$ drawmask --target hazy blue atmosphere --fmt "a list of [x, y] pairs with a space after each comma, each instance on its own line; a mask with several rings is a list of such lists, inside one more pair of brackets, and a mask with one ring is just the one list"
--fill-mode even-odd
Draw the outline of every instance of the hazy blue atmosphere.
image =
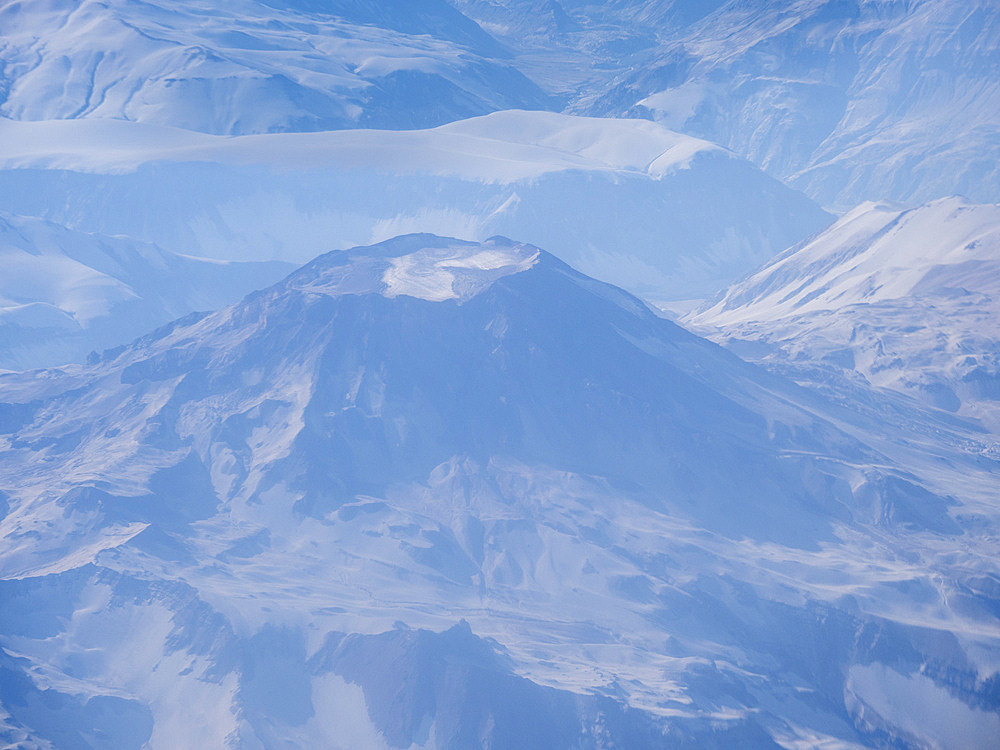
[[27, 750], [149, 749], [556, 750], [711, 748], [994, 750], [1000, 746], [1000, 6], [993, 0], [178, 0], [29, 0], [0, 3], [0, 747]]

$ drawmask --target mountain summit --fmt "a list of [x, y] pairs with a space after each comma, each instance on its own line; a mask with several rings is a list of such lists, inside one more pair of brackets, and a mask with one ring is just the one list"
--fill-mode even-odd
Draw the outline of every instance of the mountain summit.
[[366, 249], [356, 249], [349, 254], [330, 255], [310, 266], [307, 272], [298, 274], [290, 284], [293, 289], [333, 296], [375, 294], [388, 298], [403, 296], [435, 302], [450, 300], [466, 301], [489, 288], [493, 282], [506, 276], [529, 270], [539, 261], [541, 251], [533, 247], [512, 242], [501, 237], [491, 238], [482, 244], [419, 234], [407, 236]]
[[[213, 491], [204, 498], [261, 502], [261, 475], [288, 486], [296, 508], [321, 518], [360, 493], [384, 493], [393, 482], [424, 480], [434, 467], [462, 454], [484, 463], [497, 456], [620, 480], [645, 489], [655, 506], [674, 506], [719, 530], [812, 545], [826, 515], [801, 493], [778, 488], [796, 461], [778, 457], [784, 450], [809, 448], [818, 438], [853, 455], [860, 448], [805, 411], [790, 405], [779, 384], [719, 348], [658, 317], [635, 297], [582, 275], [535, 247], [496, 237], [482, 244], [411, 234], [370, 247], [325, 254], [276, 285], [233, 307], [154, 333], [121, 352], [113, 352], [83, 377], [104, 379], [94, 392], [119, 404], [106, 414], [119, 415], [124, 402], [169, 399], [153, 430], [136, 424], [132, 435], [173, 463], [179, 450], [213, 477]], [[119, 443], [123, 427], [106, 415], [80, 433], [81, 450], [109, 439]], [[90, 407], [74, 395], [38, 429], [59, 431]], [[211, 444], [221, 439], [234, 453], [224, 481], [214, 468]], [[790, 515], [816, 518], [816, 523], [790, 523]], [[246, 436], [232, 425], [248, 419]], [[93, 452], [94, 472], [106, 453]]]

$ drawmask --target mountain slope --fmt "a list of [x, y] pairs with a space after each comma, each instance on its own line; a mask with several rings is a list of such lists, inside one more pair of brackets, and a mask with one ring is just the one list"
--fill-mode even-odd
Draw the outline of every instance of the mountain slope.
[[[91, 364], [41, 379], [31, 374], [0, 375], [4, 509], [0, 593], [7, 735], [39, 738], [97, 728], [114, 701], [129, 721], [125, 746], [195, 744], [458, 747], [515, 741], [530, 747], [630, 747], [904, 742], [981, 744], [996, 731], [996, 569], [990, 536], [998, 520], [983, 493], [997, 466], [957, 452], [943, 465], [925, 458], [902, 463], [850, 436], [859, 425], [834, 426], [808, 395], [654, 315], [635, 297], [579, 274], [535, 247], [496, 238], [480, 244], [414, 234], [375, 246], [324, 255], [276, 285], [224, 310], [177, 322]], [[918, 697], [933, 723], [881, 698], [887, 687]], [[55, 724], [45, 700], [73, 707], [81, 721]]]
[[[617, 90], [670, 126], [724, 144], [826, 205], [851, 206], [866, 200], [926, 201], [958, 193], [978, 202], [995, 200], [1000, 183], [996, 167], [1000, 145], [1000, 94], [994, 73], [1000, 45], [1000, 18], [994, 3], [936, 0], [913, 3], [814, 1], [803, 3], [729, 2], [681, 37], [657, 50], [650, 64], [621, 82]], [[597, 112], [622, 111], [620, 102], [610, 98]]]
[[671, 128], [724, 145], [824, 205], [847, 209], [864, 201], [896, 200], [914, 204], [959, 194], [978, 202], [995, 202], [1000, 191], [1000, 94], [996, 73], [1000, 44], [1000, 13], [991, 0], [922, 0], [913, 3], [876, 0], [802, 0], [793, 3], [771, 0], [694, 2], [667, 0], [610, 3], [464, 0], [455, 3], [517, 52], [516, 64], [541, 84], [570, 98], [566, 112], [615, 117], [646, 116]]
[[1000, 205], [974, 205], [954, 197], [909, 210], [882, 204], [865, 204], [852, 211], [814, 239], [787, 252], [729, 289], [719, 300], [687, 318], [691, 324], [713, 331], [730, 345], [773, 363], [784, 363], [820, 373], [846, 371], [874, 385], [898, 390], [940, 407], [983, 419], [995, 430], [1000, 364], [1000, 330], [997, 326], [1000, 291]]
[[810, 201], [718, 147], [641, 120], [617, 121], [513, 110], [418, 132], [355, 131], [247, 136], [226, 138], [123, 122], [72, 121], [36, 123], [0, 122], [0, 202], [21, 213], [43, 216], [81, 230], [135, 236], [170, 250], [220, 258], [306, 260], [321, 251], [376, 241], [408, 231], [430, 231], [481, 240], [498, 233], [537, 242], [594, 275], [657, 299], [702, 299], [791, 244], [825, 227], [833, 219]]
[[0, 282], [0, 369], [26, 369], [83, 360], [90, 352], [120, 345], [179, 316], [198, 310], [216, 309], [276, 280], [293, 266], [275, 261], [242, 263], [206, 260], [167, 252], [157, 247], [125, 238], [85, 234], [43, 220], [0, 213], [0, 264], [4, 270]]
[[221, 10], [192, 0], [165, 5], [130, 0], [7, 4], [0, 15], [1, 116], [28, 121], [73, 118], [116, 118], [222, 134], [310, 131], [350, 128], [425, 128], [509, 108], [541, 109], [605, 117], [643, 117], [724, 146], [826, 206], [846, 209], [868, 199], [922, 203], [958, 193], [978, 202], [995, 201], [1000, 183], [1000, 98], [995, 65], [1000, 48], [1000, 16], [992, 0], [921, 0], [915, 3], [880, 0], [720, 1], [657, 0], [607, 3], [546, 0], [425, 0], [403, 3], [238, 1]]
[[457, 119], [513, 107], [539, 108], [548, 104], [547, 96], [506, 61], [506, 50], [475, 24], [441, 0], [423, 0], [392, 7], [363, 2], [263, 2], [239, 0], [220, 8], [194, 0], [164, 4], [123, 0], [87, 2], [7, 3], [0, 13], [0, 59], [6, 84], [0, 92], [0, 115], [17, 119], [114, 118], [181, 127], [209, 133], [249, 133], [321, 130], [350, 127], [412, 128], [433, 126]]

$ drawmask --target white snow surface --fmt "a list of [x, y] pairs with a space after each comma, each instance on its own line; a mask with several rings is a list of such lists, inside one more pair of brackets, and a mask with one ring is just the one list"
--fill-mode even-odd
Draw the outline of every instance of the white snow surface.
[[162, 162], [207, 162], [215, 164], [321, 169], [368, 168], [395, 174], [420, 173], [507, 184], [567, 170], [644, 175], [658, 180], [673, 170], [690, 168], [691, 159], [700, 153], [726, 153], [710, 142], [686, 136], [645, 120], [622, 120], [570, 116], [553, 113], [508, 110], [425, 130], [412, 131], [358, 130], [230, 136], [213, 135], [170, 127], [110, 119], [24, 121], [0, 119], [0, 164], [5, 168], [57, 169], [111, 174], [134, 171], [143, 164]]
[[[385, 245], [376, 245], [369, 249], [359, 248], [340, 254], [344, 262], [330, 265], [303, 281], [291, 281], [293, 287], [304, 291], [332, 296], [377, 294], [389, 298], [404, 296], [435, 302], [450, 300], [467, 301], [483, 291], [500, 278], [529, 270], [538, 262], [540, 252], [537, 248], [498, 237], [479, 243], [456, 240], [441, 241], [431, 235], [413, 235], [398, 238]], [[382, 247], [391, 248], [387, 254]]]
[[847, 689], [848, 699], [864, 721], [875, 728], [895, 730], [909, 744], [944, 750], [953, 747], [985, 748], [992, 744], [1000, 734], [1000, 717], [995, 713], [972, 708], [954, 698], [931, 680], [919, 674], [904, 676], [882, 665], [853, 666], [848, 674]]
[[863, 377], [868, 383], [905, 392], [944, 408], [984, 419], [987, 426], [996, 431], [997, 378], [1000, 368], [1000, 204], [972, 204], [960, 198], [947, 198], [910, 210], [886, 204], [862, 204], [816, 238], [786, 252], [730, 288], [713, 303], [686, 316], [685, 321], [748, 354], [772, 363], [801, 364], [805, 371], [819, 363]]
[[[391, 297], [405, 295], [432, 301], [471, 298], [495, 278], [528, 270], [538, 260], [538, 250], [522, 247], [485, 249], [470, 255], [456, 248], [448, 248], [444, 250], [424, 250], [391, 259], [391, 267], [381, 276], [385, 286], [384, 296]], [[479, 273], [489, 271], [500, 272], [495, 274]]]
[[1000, 205], [976, 205], [959, 198], [948, 198], [911, 210], [887, 204], [864, 203], [839, 219], [832, 227], [802, 246], [784, 253], [732, 288], [701, 314], [724, 326], [754, 320], [778, 320], [784, 317], [859, 304], [876, 304], [914, 296], [977, 292], [994, 297], [1000, 290], [1000, 277], [994, 272], [1000, 259]]
[[[994, 0], [405, 0], [32, 0], [0, 3], [0, 370], [59, 365], [31, 372], [0, 372], [0, 745], [22, 748], [469, 748], [923, 748], [995, 750], [1000, 723], [1000, 204], [1000, 5]], [[730, 352], [673, 325], [637, 298], [562, 263], [661, 303]], [[847, 211], [836, 223], [812, 200]]]
[[[958, 193], [975, 202], [996, 202], [1000, 187], [1000, 90], [994, 64], [1000, 54], [1000, 8], [994, 0], [922, 0], [918, 2], [817, 0], [752, 2], [564, 3], [579, 27], [568, 31], [553, 25], [541, 31], [534, 70], [546, 70], [537, 57], [557, 63], [569, 58], [589, 75], [571, 91], [568, 111], [609, 116], [648, 116], [672, 128], [722, 144], [825, 205], [843, 212], [864, 201], [901, 200], [912, 206]], [[531, 0], [502, 3], [503, 11], [531, 25], [539, 11]], [[498, 6], [477, 0], [461, 0], [472, 17], [491, 12], [474, 6]], [[519, 38], [504, 37], [509, 44], [520, 46]]]
[[995, 201], [1000, 184], [999, 89], [993, 69], [1000, 45], [1000, 15], [994, 0], [923, 0], [916, 2], [817, 0], [741, 2], [623, 2], [605, 3], [469, 0], [375, 3], [351, 0], [335, 3], [234, 0], [222, 7], [200, 0], [167, 3], [126, 0], [49, 1], [5, 4], [0, 17], [0, 56], [6, 84], [0, 91], [0, 116], [27, 121], [91, 118], [128, 120], [221, 134], [312, 131], [364, 127], [419, 129], [510, 108], [543, 109], [602, 116], [651, 118], [671, 128], [719, 143], [828, 206], [844, 211], [862, 201], [888, 199], [919, 203], [958, 193], [980, 202]]

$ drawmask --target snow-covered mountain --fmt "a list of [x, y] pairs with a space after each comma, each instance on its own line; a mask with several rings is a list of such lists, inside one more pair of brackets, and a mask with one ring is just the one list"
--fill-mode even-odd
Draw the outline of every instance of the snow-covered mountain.
[[462, 118], [513, 107], [540, 108], [549, 105], [548, 96], [510, 64], [508, 50], [443, 0], [409, 0], [404, 3], [374, 3], [363, 0], [305, 1], [231, 0], [223, 5], [201, 1], [141, 2], [137, 0], [52, 0], [47, 2], [7, 3], [0, 10], [0, 116], [29, 121], [70, 118], [117, 118], [216, 133], [250, 133], [323, 130], [350, 127], [426, 128]]
[[724, 145], [823, 204], [847, 209], [863, 201], [893, 200], [920, 203], [958, 193], [978, 202], [995, 202], [1000, 194], [1000, 81], [996, 73], [1000, 50], [1000, 7], [992, 0], [736, 0], [720, 1], [658, 0], [594, 3], [583, 0], [516, 0], [500, 3], [489, 0], [454, 0], [457, 6], [518, 52], [517, 65], [539, 83], [570, 98], [567, 111], [604, 116], [646, 116], [677, 130]]
[[131, 0], [7, 3], [0, 11], [0, 116], [27, 121], [70, 118], [116, 118], [224, 134], [357, 128], [424, 128], [504, 109], [525, 108], [614, 117], [644, 117], [729, 148], [824, 205], [846, 209], [868, 199], [919, 203], [958, 193], [979, 202], [994, 202], [1000, 193], [1000, 86], [995, 64], [1000, 54], [1000, 11], [994, 0], [709, 0], [648, 0], [596, 3], [585, 0], [423, 0], [389, 4], [352, 0], [237, 0], [222, 7], [199, 0], [166, 3]]
[[[208, 747], [776, 747], [884, 745], [987, 747], [997, 737], [998, 585], [994, 462], [955, 449], [946, 461], [930, 461], [928, 447], [823, 402], [653, 314], [639, 299], [574, 271], [535, 247], [497, 238], [478, 244], [414, 234], [368, 248], [328, 254], [230, 308], [181, 320], [81, 368], [0, 376], [3, 482], [0, 563], [0, 737], [23, 746]], [[913, 413], [906, 434], [966, 428]]]
[[249, 292], [271, 284], [295, 267], [283, 262], [243, 262], [213, 261], [174, 254], [127, 238], [80, 233], [41, 219], [0, 213], [0, 369], [26, 369], [81, 361], [91, 352], [127, 343], [136, 337], [187, 313], [216, 309], [236, 301]]
[[1000, 205], [975, 205], [953, 197], [908, 210], [885, 204], [863, 204], [811, 241], [788, 251], [729, 289], [719, 300], [688, 317], [688, 322], [714, 335], [745, 355], [808, 372], [819, 378], [830, 372], [859, 376], [872, 385], [903, 391], [942, 408], [985, 419], [995, 432], [1000, 428], [996, 401], [1000, 398]]
[[121, 121], [0, 122], [0, 204], [23, 214], [42, 216], [84, 231], [127, 234], [173, 251], [226, 259], [282, 259], [303, 262], [322, 251], [382, 240], [404, 232], [427, 231], [478, 240], [500, 233], [540, 244], [589, 273], [658, 300], [706, 298], [778, 252], [827, 226], [833, 218], [807, 199], [727, 151], [643, 120], [602, 120], [542, 112], [508, 111], [421, 131], [345, 131], [224, 137]]
[[682, 39], [656, 52], [656, 62], [621, 84], [626, 91], [634, 86], [641, 106], [670, 126], [722, 143], [824, 204], [846, 207], [868, 200], [926, 201], [957, 193], [977, 201], [995, 201], [1000, 192], [1000, 85], [994, 71], [1000, 55], [1000, 10], [992, 0], [925, 0], [921, 2], [813, 0], [806, 2], [730, 2], [706, 18]]
[[[989, 0], [255, 0], [38, 0], [0, 3], [0, 367], [60, 366], [0, 374], [0, 748], [426, 748], [995, 748], [1000, 731], [1000, 204], [1000, 5]], [[730, 349], [700, 338], [609, 281], [676, 313], [749, 275], [686, 320]], [[837, 221], [814, 200], [839, 211], [866, 201]]]

